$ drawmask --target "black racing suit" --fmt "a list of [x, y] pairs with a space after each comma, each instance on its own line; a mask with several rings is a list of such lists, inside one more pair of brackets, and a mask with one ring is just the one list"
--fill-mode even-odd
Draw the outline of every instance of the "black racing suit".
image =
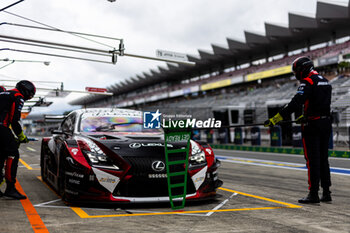
[[300, 81], [300, 85], [295, 96], [292, 99], [289, 104], [280, 111], [281, 116], [284, 118], [304, 106], [304, 111], [305, 123], [302, 124], [302, 129], [304, 153], [308, 170], [308, 180], [310, 192], [317, 193], [319, 189], [319, 183], [321, 179], [321, 185], [324, 190], [328, 190], [331, 185], [330, 171], [328, 159], [328, 149], [331, 132], [331, 128], [330, 109], [332, 88], [327, 79], [321, 76], [315, 71], [311, 71], [308, 76]]
[[0, 182], [3, 178], [2, 170], [4, 165], [4, 161], [6, 160], [5, 177], [7, 183], [12, 184], [16, 183], [16, 177], [19, 158], [18, 143], [15, 138], [10, 128], [10, 125], [15, 134], [18, 135], [22, 132], [22, 128], [19, 122], [21, 116], [21, 112], [24, 102], [23, 95], [16, 89], [5, 91], [0, 92], [0, 172]]

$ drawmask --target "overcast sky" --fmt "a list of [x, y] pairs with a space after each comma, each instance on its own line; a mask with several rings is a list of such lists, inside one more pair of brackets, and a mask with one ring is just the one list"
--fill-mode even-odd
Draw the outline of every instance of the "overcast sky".
[[[288, 12], [295, 12], [314, 16], [316, 11], [316, 0], [215, 0], [179, 0], [175, 1], [157, 0], [117, 0], [112, 3], [106, 0], [26, 0], [6, 11], [61, 29], [109, 36], [124, 39], [126, 52], [143, 55], [154, 56], [157, 49], [169, 50], [182, 53], [198, 55], [198, 49], [211, 50], [211, 43], [227, 45], [226, 38], [228, 37], [244, 41], [244, 30], [264, 33], [264, 22], [269, 22], [288, 25]], [[51, 61], [50, 65], [46, 66], [41, 63], [24, 63], [16, 62], [0, 70], [0, 80], [9, 78], [16, 79], [55, 81], [63, 82], [65, 89], [84, 90], [86, 86], [99, 87], [106, 87], [142, 73], [151, 69], [157, 70], [158, 65], [166, 67], [166, 63], [127, 57], [119, 57], [116, 65], [73, 60], [6, 51], [1, 51], [0, 58], [37, 60], [42, 61]], [[104, 49], [109, 48], [66, 34], [1, 25], [0, 34], [71, 44]], [[31, 113], [38, 113], [50, 111], [60, 112], [73, 108], [66, 103], [82, 95], [72, 94], [63, 99], [48, 99], [56, 102], [49, 108], [36, 108]], [[0, 21], [41, 26], [14, 16], [5, 12], [0, 12]], [[40, 52], [39, 48], [24, 46], [16, 44], [0, 42], [2, 48], [24, 49]], [[14, 0], [1, 0], [0, 9], [16, 1]], [[113, 46], [119, 46], [116, 41], [102, 41]], [[49, 51], [53, 53], [67, 54], [60, 51]], [[0, 67], [7, 63], [1, 62]], [[345, 0], [337, 2], [348, 2]]]

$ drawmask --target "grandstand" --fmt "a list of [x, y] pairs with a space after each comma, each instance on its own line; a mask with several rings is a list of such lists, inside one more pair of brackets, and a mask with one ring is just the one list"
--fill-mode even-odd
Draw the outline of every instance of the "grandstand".
[[[107, 97], [92, 95], [75, 100], [70, 104], [88, 107], [105, 107], [110, 106], [134, 108], [144, 110], [159, 110], [164, 113], [171, 114], [181, 113], [190, 115], [198, 119], [206, 119], [214, 116], [215, 111], [227, 111], [230, 118], [230, 125], [241, 124], [247, 122], [245, 112], [250, 112], [251, 123], [257, 123], [262, 122], [287, 103], [294, 94], [298, 84], [292, 75], [290, 64], [296, 58], [300, 56], [309, 56], [314, 62], [316, 69], [331, 81], [333, 88], [332, 109], [335, 113], [337, 126], [336, 133], [338, 138], [348, 138], [348, 128], [350, 124], [350, 80], [349, 76], [350, 46], [350, 1], [346, 6], [333, 3], [319, 1], [317, 4], [316, 17], [306, 16], [289, 12], [289, 21], [288, 28], [277, 24], [265, 23], [265, 35], [245, 31], [245, 42], [227, 38], [227, 45], [220, 45], [212, 44], [212, 51], [198, 50], [199, 55], [187, 55], [189, 61], [196, 62], [195, 67], [167, 63], [167, 67], [159, 67], [130, 78], [123, 82], [109, 86], [108, 90], [114, 93], [114, 97]], [[232, 120], [233, 111], [238, 111], [237, 121]]]

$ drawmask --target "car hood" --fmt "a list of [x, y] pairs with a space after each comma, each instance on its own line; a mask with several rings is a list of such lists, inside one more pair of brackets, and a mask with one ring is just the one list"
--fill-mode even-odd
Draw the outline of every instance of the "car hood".
[[[84, 134], [80, 135], [90, 139], [94, 141], [97, 145], [102, 144], [104, 148], [120, 156], [125, 157], [136, 157], [141, 156], [143, 157], [164, 158], [165, 154], [164, 141], [164, 135], [160, 133], [158, 134], [153, 133], [131, 134], [101, 134], [92, 134]], [[175, 142], [173, 143], [168, 143], [167, 145], [168, 149], [179, 149], [187, 147], [185, 142]]]

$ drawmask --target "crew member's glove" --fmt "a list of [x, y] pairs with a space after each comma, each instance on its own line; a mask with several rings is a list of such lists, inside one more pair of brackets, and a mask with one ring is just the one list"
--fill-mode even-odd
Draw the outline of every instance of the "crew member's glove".
[[300, 124], [305, 123], [306, 119], [304, 116], [305, 115], [302, 115], [298, 117], [295, 121], [296, 124]]
[[28, 143], [29, 141], [26, 135], [24, 135], [23, 131], [18, 135], [17, 136], [20, 143]]
[[281, 113], [277, 113], [276, 115], [268, 120], [265, 121], [264, 124], [265, 127], [268, 127], [276, 125], [277, 123], [283, 120], [283, 117], [279, 114]]

